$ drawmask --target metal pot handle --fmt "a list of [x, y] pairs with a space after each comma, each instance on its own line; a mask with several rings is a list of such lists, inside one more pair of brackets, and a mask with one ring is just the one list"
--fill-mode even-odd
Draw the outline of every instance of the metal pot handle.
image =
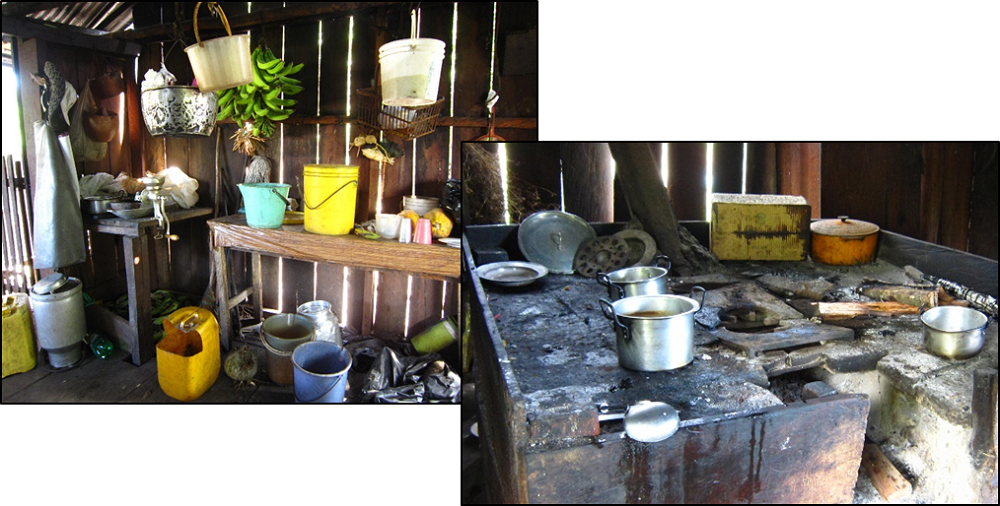
[[699, 304], [699, 308], [697, 312], [700, 312], [704, 308], [707, 292], [702, 286], [696, 286], [691, 289], [691, 297], [694, 298], [695, 293], [699, 291], [701, 292], [701, 300]]
[[621, 298], [625, 298], [625, 291], [623, 287], [619, 285], [614, 284], [610, 279], [608, 275], [602, 272], [598, 272], [595, 277], [600, 285], [611, 288], [612, 287], [617, 288], [619, 292]]
[[621, 323], [618, 318], [613, 306], [611, 302], [604, 299], [599, 299], [600, 306], [605, 317], [612, 321], [613, 325], [623, 330], [624, 338], [626, 340], [631, 339], [629, 328]]
[[668, 274], [672, 267], [672, 261], [668, 256], [664, 255], [658, 255], [654, 258], [653, 265], [658, 266], [664, 268]]

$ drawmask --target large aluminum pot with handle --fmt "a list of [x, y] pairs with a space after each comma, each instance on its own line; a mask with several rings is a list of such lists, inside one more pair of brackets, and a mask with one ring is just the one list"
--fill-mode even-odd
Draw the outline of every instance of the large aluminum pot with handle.
[[671, 267], [671, 261], [667, 256], [659, 255], [654, 260], [654, 266], [624, 268], [607, 274], [598, 273], [596, 277], [597, 281], [608, 289], [609, 296], [612, 301], [642, 295], [659, 295], [670, 294], [668, 273]]
[[649, 372], [672, 370], [681, 368], [693, 362], [694, 336], [694, 315], [703, 308], [706, 292], [702, 287], [694, 287], [691, 294], [701, 293], [701, 304], [692, 298], [675, 295], [646, 295], [624, 298], [614, 302], [600, 299], [602, 312], [612, 323], [617, 335], [617, 347], [619, 363], [625, 369]]

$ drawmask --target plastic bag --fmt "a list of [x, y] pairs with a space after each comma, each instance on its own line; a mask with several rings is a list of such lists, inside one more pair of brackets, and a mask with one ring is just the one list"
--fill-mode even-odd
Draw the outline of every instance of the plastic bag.
[[460, 403], [461, 378], [447, 366], [439, 355], [432, 354], [416, 357], [401, 356], [393, 349], [386, 347], [379, 354], [367, 376], [362, 393], [362, 401], [370, 403]]
[[164, 187], [169, 188], [168, 193], [178, 205], [185, 209], [190, 209], [196, 204], [199, 198], [197, 192], [199, 185], [197, 180], [189, 177], [176, 167], [171, 167], [155, 175], [165, 178]]
[[98, 173], [93, 175], [82, 176], [80, 183], [80, 197], [87, 197], [113, 195], [117, 195], [124, 191], [123, 186], [108, 173]]
[[90, 86], [88, 82], [70, 114], [70, 122], [69, 137], [76, 162], [91, 162], [103, 160], [107, 155], [108, 147], [107, 143], [102, 143], [91, 140], [84, 130], [84, 112], [95, 111], [97, 106], [90, 90]]

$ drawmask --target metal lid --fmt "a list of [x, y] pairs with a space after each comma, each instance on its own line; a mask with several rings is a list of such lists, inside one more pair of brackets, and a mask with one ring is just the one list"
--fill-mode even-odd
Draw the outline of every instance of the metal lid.
[[543, 211], [531, 215], [521, 223], [518, 232], [519, 248], [530, 262], [542, 265], [554, 274], [573, 274], [573, 261], [580, 244], [587, 240], [592, 240], [597, 237], [596, 232], [588, 223], [578, 216], [557, 211]]
[[852, 237], [863, 237], [878, 233], [881, 227], [868, 222], [857, 220], [853, 220], [846, 216], [841, 216], [836, 219], [821, 220], [811, 224], [811, 231], [815, 234], [847, 238]]
[[66, 276], [60, 273], [55, 273], [36, 283], [32, 289], [33, 292], [39, 295], [47, 295], [55, 292], [66, 284], [69, 280]]

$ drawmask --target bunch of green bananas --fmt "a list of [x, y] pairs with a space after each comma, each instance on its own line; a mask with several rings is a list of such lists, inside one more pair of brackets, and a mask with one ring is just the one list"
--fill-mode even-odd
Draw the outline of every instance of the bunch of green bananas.
[[302, 92], [301, 81], [291, 77], [303, 68], [303, 64], [289, 65], [274, 55], [271, 50], [258, 47], [252, 53], [253, 82], [221, 92], [218, 103], [220, 108], [216, 119], [221, 120], [231, 117], [240, 125], [251, 124], [253, 137], [267, 139], [273, 135], [275, 127], [274, 123], [286, 120], [294, 111], [289, 108], [295, 105], [296, 101], [284, 97]]

